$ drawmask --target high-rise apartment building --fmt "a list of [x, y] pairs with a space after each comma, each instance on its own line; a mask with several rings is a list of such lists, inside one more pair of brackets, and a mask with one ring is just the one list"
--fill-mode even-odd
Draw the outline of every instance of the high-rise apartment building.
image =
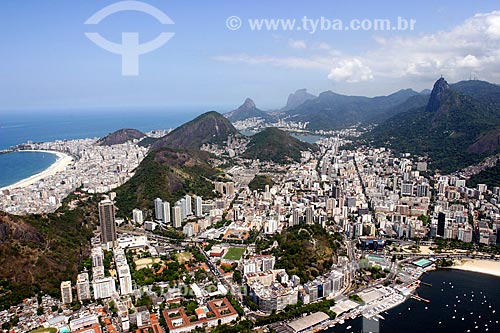
[[101, 232], [101, 243], [113, 247], [116, 243], [117, 236], [116, 233], [115, 210], [114, 203], [110, 200], [102, 200], [99, 204], [99, 216]]
[[186, 211], [186, 216], [192, 215], [192, 199], [190, 195], [187, 195], [183, 198], [185, 199]]
[[170, 212], [170, 203], [166, 201], [162, 203], [162, 222], [165, 224], [170, 223], [171, 219]]
[[112, 296], [116, 291], [115, 286], [115, 281], [113, 277], [102, 277], [93, 280], [93, 284], [94, 299], [96, 300], [104, 298], [108, 298]]
[[139, 209], [135, 209], [132, 211], [133, 215], [133, 219], [134, 223], [142, 225], [144, 221], [143, 214], [143, 212]]
[[89, 279], [89, 276], [87, 272], [85, 272], [78, 275], [77, 280], [76, 286], [77, 292], [77, 297], [80, 302], [91, 298]]
[[62, 281], [60, 287], [62, 303], [65, 304], [71, 304], [72, 302], [72, 296], [71, 281]]
[[117, 267], [118, 276], [119, 278], [120, 290], [120, 294], [123, 295], [133, 294], [133, 289], [131, 277], [130, 270], [128, 265], [124, 265]]
[[180, 206], [174, 206], [172, 210], [172, 219], [173, 227], [176, 228], [180, 228], [182, 223], [182, 210]]
[[437, 236], [438, 235], [444, 238], [445, 228], [445, 224], [446, 216], [444, 213], [440, 212], [438, 215]]
[[195, 200], [195, 209], [194, 214], [195, 212], [196, 217], [201, 217], [203, 216], [202, 209], [202, 197], [198, 196], [197, 196]]
[[163, 202], [160, 198], [156, 198], [154, 201], [155, 213], [155, 219], [159, 221], [160, 219], [161, 221], [163, 217], [162, 214], [162, 206]]

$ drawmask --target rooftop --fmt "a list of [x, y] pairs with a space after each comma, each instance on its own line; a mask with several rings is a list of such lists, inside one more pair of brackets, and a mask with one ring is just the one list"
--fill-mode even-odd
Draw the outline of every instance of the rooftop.
[[301, 332], [308, 328], [310, 328], [330, 318], [328, 315], [322, 312], [317, 312], [312, 314], [296, 320], [289, 323], [288, 326], [294, 330], [294, 332]]

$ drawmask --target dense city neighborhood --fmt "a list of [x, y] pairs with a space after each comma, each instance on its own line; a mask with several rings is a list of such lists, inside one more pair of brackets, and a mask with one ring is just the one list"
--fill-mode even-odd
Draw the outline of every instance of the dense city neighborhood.
[[[321, 138], [317, 143], [320, 148], [317, 152], [302, 152], [300, 162], [284, 165], [267, 161], [249, 160], [237, 156], [248, 142], [234, 139], [225, 145], [209, 145], [203, 148], [217, 154], [236, 156], [236, 163], [225, 170], [227, 181], [213, 182], [215, 197], [211, 200], [190, 192], [174, 203], [157, 197], [147, 211], [136, 208], [127, 217], [118, 217], [115, 205], [116, 195], [112, 190], [130, 177], [145, 155], [146, 150], [134, 142], [101, 148], [90, 139], [32, 145], [28, 148], [60, 151], [74, 156], [75, 161], [63, 171], [34, 183], [27, 193], [22, 190], [2, 190], [2, 205], [13, 212], [35, 210], [53, 210], [69, 191], [77, 189], [80, 194], [69, 203], [70, 207], [89, 196], [98, 196], [99, 227], [92, 239], [92, 250], [76, 280], [61, 282], [59, 297], [44, 295], [25, 300], [23, 304], [0, 312], [0, 317], [6, 329], [13, 323], [12, 332], [23, 332], [41, 327], [54, 328], [61, 332], [189, 332], [214, 327], [224, 332], [221, 325], [251, 322], [253, 327], [282, 332], [304, 332], [313, 328], [333, 326], [360, 315], [376, 319], [387, 309], [401, 303], [419, 287], [419, 278], [424, 272], [450, 260], [471, 257], [487, 259], [498, 258], [493, 245], [500, 243], [500, 214], [497, 202], [500, 189], [481, 184], [474, 188], [467, 188], [465, 174], [444, 175], [429, 173], [425, 159], [407, 154], [396, 155], [385, 148], [367, 148], [349, 149], [350, 140], [357, 132], [342, 130]], [[302, 270], [287, 261], [299, 258], [293, 246], [306, 246], [304, 250], [320, 263]], [[28, 207], [15, 202], [29, 202]]]

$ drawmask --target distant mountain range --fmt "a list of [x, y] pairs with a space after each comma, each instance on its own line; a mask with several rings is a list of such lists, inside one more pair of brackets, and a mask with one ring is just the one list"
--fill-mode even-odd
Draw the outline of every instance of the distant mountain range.
[[[419, 93], [411, 89], [404, 89], [390, 95], [373, 97], [349, 96], [327, 91], [316, 97], [302, 88], [289, 96], [286, 106], [279, 111], [270, 113], [257, 109], [254, 102], [249, 99], [240, 107], [225, 116], [232, 121], [246, 119], [250, 117], [260, 117], [269, 122], [278, 119], [307, 123], [307, 129], [314, 130], [340, 129], [357, 125], [380, 125], [363, 137], [367, 141], [380, 146], [389, 146], [397, 151], [430, 156], [431, 166], [446, 172], [456, 170], [479, 161], [484, 157], [500, 151], [500, 89], [498, 85], [476, 80], [463, 81], [450, 85], [443, 79], [439, 79], [432, 89], [424, 89]], [[245, 152], [247, 157], [252, 155]]]
[[[227, 141], [229, 137], [241, 135], [230, 122], [259, 116], [267, 121], [275, 121], [278, 117], [296, 121], [308, 122], [309, 129], [338, 129], [359, 124], [365, 125], [380, 124], [361, 138], [364, 142], [380, 146], [387, 146], [397, 151], [429, 156], [431, 160], [431, 167], [447, 172], [475, 163], [484, 157], [500, 151], [500, 86], [486, 82], [473, 80], [460, 82], [450, 85], [443, 79], [439, 79], [431, 90], [426, 89], [419, 93], [410, 89], [405, 89], [386, 96], [371, 97], [341, 95], [330, 91], [323, 92], [317, 98], [302, 88], [290, 95], [286, 106], [278, 112], [271, 113], [260, 110], [251, 99], [247, 98], [241, 106], [223, 116], [215, 111], [208, 112], [181, 126], [160, 139], [143, 138], [144, 144], [151, 144], [152, 151], [167, 147], [178, 149], [198, 150], [203, 144], [220, 144]], [[271, 127], [252, 137], [243, 157], [254, 158], [282, 163], [300, 160], [300, 150], [315, 150], [284, 132]], [[127, 129], [115, 132], [100, 140], [100, 144], [115, 144], [142, 137], [143, 132]]]
[[249, 98], [238, 108], [225, 114], [225, 117], [234, 122], [256, 117], [264, 119], [267, 123], [271, 123], [281, 119], [292, 121], [308, 123], [307, 130], [320, 130], [339, 129], [356, 125], [360, 123], [365, 124], [381, 122], [400, 112], [406, 111], [410, 107], [422, 106], [427, 103], [430, 91], [424, 90], [420, 93], [410, 89], [404, 89], [387, 96], [368, 97], [343, 95], [330, 91], [325, 91], [318, 96], [308, 93], [306, 89], [300, 89], [288, 96], [286, 105], [278, 111], [268, 112], [258, 109], [253, 101]]
[[227, 140], [230, 135], [239, 135], [239, 133], [234, 127], [230, 121], [220, 114], [214, 111], [210, 111], [205, 113], [190, 121], [182, 125], [158, 140], [151, 145], [151, 150], [157, 150], [163, 147], [193, 149], [198, 149], [204, 144], [210, 144], [221, 143]]
[[287, 100], [287, 102], [285, 106], [280, 110], [283, 111], [287, 111], [292, 110], [298, 107], [307, 101], [315, 98], [318, 97], [312, 94], [308, 93], [306, 89], [300, 89], [290, 94]]
[[308, 100], [297, 107], [286, 112], [286, 119], [294, 121], [309, 122], [307, 128], [312, 130], [327, 129], [339, 129], [348, 127], [380, 117], [386, 112], [390, 112], [395, 107], [405, 102], [411, 97], [419, 95], [418, 93], [410, 89], [406, 89], [387, 96], [380, 96], [371, 98], [362, 96], [348, 96], [328, 91], [322, 93], [316, 98]]
[[[464, 81], [449, 85], [442, 77], [435, 83], [431, 92], [416, 93], [412, 90], [402, 90], [392, 95], [370, 98], [325, 92], [316, 97], [310, 97], [304, 89], [293, 94], [286, 104], [291, 108], [280, 112], [291, 119], [310, 122], [311, 128], [337, 128], [358, 123], [380, 123], [360, 139], [364, 143], [392, 148], [397, 151], [429, 156], [432, 167], [446, 172], [453, 171], [477, 162], [486, 156], [500, 152], [500, 86], [481, 81]], [[93, 230], [98, 223], [97, 205], [100, 195], [90, 195], [84, 200], [78, 201], [80, 197], [73, 194], [64, 200], [62, 207], [52, 214], [14, 216], [0, 211], [0, 310], [19, 303], [26, 297], [42, 293], [58, 294], [61, 280], [73, 280], [88, 254], [88, 246]], [[133, 177], [116, 189], [118, 214], [126, 217], [134, 207], [151, 211], [151, 205], [156, 197], [173, 202], [187, 193], [195, 193], [206, 198], [214, 196], [213, 180], [221, 179], [222, 172], [210, 164], [210, 160], [217, 157], [198, 149], [205, 143], [222, 144], [232, 135], [241, 136], [228, 119], [216, 112], [208, 112], [181, 126], [153, 143], [154, 139], [148, 138], [142, 132], [130, 129], [119, 130], [99, 140], [99, 144], [106, 145], [120, 144], [135, 139], [147, 140], [153, 145], [146, 157], [137, 168]], [[242, 157], [282, 163], [300, 160], [300, 151], [316, 151], [318, 147], [303, 142], [276, 128], [268, 128], [250, 138]], [[485, 183], [498, 186], [500, 168], [499, 164], [470, 179], [469, 184]], [[260, 111], [251, 100], [247, 100], [240, 111], [256, 115]], [[254, 184], [261, 186], [270, 179], [255, 179]], [[78, 205], [69, 205], [76, 200]]]
[[126, 143], [126, 142], [146, 137], [146, 134], [138, 130], [134, 129], [120, 129], [98, 140], [97, 144], [101, 146], [108, 146]]
[[450, 85], [441, 77], [435, 84], [426, 105], [420, 107], [417, 103], [408, 109], [393, 116], [368, 133], [364, 137], [369, 143], [381, 146], [387, 146], [399, 152], [408, 152], [421, 155], [428, 155], [431, 159], [431, 166], [446, 172], [457, 170], [477, 162], [486, 156], [496, 153], [500, 150], [500, 86], [482, 81], [464, 81]]
[[236, 109], [225, 114], [224, 116], [232, 122], [235, 122], [245, 120], [249, 118], [261, 118], [268, 122], [277, 120], [274, 116], [267, 112], [261, 110], [257, 108], [253, 100], [248, 97], [241, 106]]
[[[205, 151], [201, 151], [200, 147], [205, 143], [222, 144], [227, 141], [230, 136], [244, 136], [235, 129], [228, 119], [216, 112], [211, 111], [203, 114], [189, 122], [185, 123], [154, 143], [146, 157], [137, 168], [133, 177], [124, 184], [115, 190], [117, 194], [116, 204], [122, 216], [129, 216], [133, 208], [150, 209], [154, 199], [158, 197], [173, 202], [188, 193], [195, 193], [209, 199], [214, 195], [212, 181], [217, 179], [222, 171], [211, 167], [210, 160], [216, 157]], [[274, 128], [267, 128], [251, 137], [242, 157], [264, 161], [271, 161], [282, 164], [300, 161], [302, 151], [317, 151], [318, 147], [314, 145], [300, 141], [284, 131]]]
[[[244, 136], [236, 130], [229, 120], [222, 115], [214, 111], [210, 111], [201, 115], [177, 128], [161, 138], [157, 139], [146, 137], [138, 143], [142, 145], [143, 141], [147, 141], [151, 146], [149, 155], [153, 155], [157, 151], [163, 150], [167, 148], [174, 149], [179, 149], [189, 151], [198, 151], [205, 144], [224, 144], [231, 136], [244, 138]], [[249, 142], [241, 157], [252, 159], [259, 159], [263, 161], [273, 161], [279, 163], [288, 163], [294, 161], [300, 161], [301, 156], [300, 152], [306, 150], [315, 152], [318, 149], [316, 145], [309, 144], [301, 141], [292, 136], [287, 132], [276, 128], [270, 127], [250, 137]], [[128, 129], [117, 131], [98, 141], [103, 143], [118, 142], [125, 142], [125, 134], [130, 133], [141, 133], [138, 131]], [[138, 168], [139, 174], [143, 168]], [[252, 103], [246, 103], [248, 106]]]

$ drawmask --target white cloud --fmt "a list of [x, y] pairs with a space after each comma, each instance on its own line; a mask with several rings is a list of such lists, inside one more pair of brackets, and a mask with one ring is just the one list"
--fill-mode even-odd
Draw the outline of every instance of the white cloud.
[[319, 42], [321, 43], [318, 43], [316, 47], [318, 48], [316, 49], [323, 50], [331, 50], [332, 48], [333, 47], [329, 44], [324, 42]]
[[261, 56], [252, 56], [243, 53], [243, 54], [220, 56], [213, 57], [214, 60], [231, 63], [244, 63], [253, 65], [266, 64], [282, 67], [305, 69], [320, 69], [327, 70], [331, 66], [332, 60], [328, 57], [319, 56], [306, 58], [307, 57], [283, 57]]
[[289, 39], [288, 44], [291, 48], [296, 49], [306, 49], [307, 46], [305, 41], [303, 40], [297, 40]]
[[481, 78], [488, 80], [495, 81], [500, 79], [500, 10], [489, 13], [475, 15], [449, 31], [445, 31], [414, 37], [387, 39], [377, 38], [378, 47], [361, 56], [363, 62], [373, 69], [375, 77], [390, 77], [394, 78], [412, 76], [426, 78], [434, 78], [440, 74], [451, 80], [459, 80], [469, 76], [471, 70], [478, 72]]
[[480, 63], [479, 59], [474, 56], [469, 54], [463, 58], [457, 60], [457, 65], [464, 68], [468, 67], [473, 68], [479, 67]]
[[321, 43], [317, 43], [314, 45], [314, 49], [322, 51], [324, 51], [328, 54], [334, 57], [337, 57], [341, 55], [343, 53], [338, 50], [333, 48], [333, 46], [329, 44], [324, 42], [319, 42]]
[[373, 78], [372, 72], [370, 68], [364, 65], [360, 59], [354, 58], [341, 60], [334, 68], [332, 68], [328, 76], [329, 79], [336, 81], [345, 81], [351, 83], [372, 80]]
[[[221, 61], [241, 62], [251, 64], [266, 64], [284, 67], [308, 69], [323, 69], [328, 78], [336, 82], [358, 82], [374, 80], [386, 80], [402, 79], [408, 82], [428, 82], [442, 75], [451, 82], [468, 78], [471, 72], [477, 73], [480, 79], [495, 82], [500, 81], [500, 11], [477, 14], [467, 19], [461, 24], [450, 30], [416, 36], [384, 38], [380, 35], [373, 37], [376, 43], [373, 48], [361, 54], [347, 54], [334, 49], [328, 43], [315, 43], [311, 51], [318, 54], [307, 57], [285, 57], [240, 55], [222, 56], [214, 58]], [[306, 48], [306, 43], [302, 41], [289, 40], [289, 46], [297, 48]]]

